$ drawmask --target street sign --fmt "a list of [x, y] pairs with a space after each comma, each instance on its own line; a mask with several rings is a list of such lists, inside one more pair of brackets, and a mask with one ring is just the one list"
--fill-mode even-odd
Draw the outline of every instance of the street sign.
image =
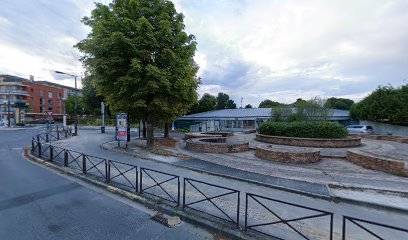
[[127, 118], [127, 114], [118, 114], [116, 115], [117, 121], [116, 127], [117, 129], [117, 135], [116, 137], [117, 141], [127, 141], [127, 137], [128, 131], [127, 126], [128, 128]]
[[49, 111], [45, 111], [45, 112], [47, 116], [46, 117], [48, 121], [52, 121], [53, 119], [53, 113], [55, 112], [51, 111], [47, 110]]

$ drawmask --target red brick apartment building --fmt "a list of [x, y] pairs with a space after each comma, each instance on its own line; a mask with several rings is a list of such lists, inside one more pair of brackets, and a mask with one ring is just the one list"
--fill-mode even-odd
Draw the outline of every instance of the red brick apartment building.
[[69, 95], [74, 94], [75, 90], [74, 88], [46, 81], [35, 81], [31, 75], [29, 79], [8, 75], [0, 75], [0, 114], [4, 120], [9, 114], [15, 123], [28, 122], [37, 119], [42, 119], [46, 117], [46, 111], [52, 111], [56, 119], [62, 118], [65, 108], [65, 101]]

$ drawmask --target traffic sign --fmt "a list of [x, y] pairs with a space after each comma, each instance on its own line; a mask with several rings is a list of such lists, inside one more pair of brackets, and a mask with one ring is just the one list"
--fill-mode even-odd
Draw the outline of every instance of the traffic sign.
[[53, 113], [55, 112], [51, 111], [47, 110], [49, 111], [45, 111], [45, 112], [47, 115], [47, 120], [53, 120]]

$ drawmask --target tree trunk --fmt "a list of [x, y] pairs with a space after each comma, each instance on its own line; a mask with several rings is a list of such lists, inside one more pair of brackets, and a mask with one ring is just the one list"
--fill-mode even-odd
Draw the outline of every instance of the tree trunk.
[[165, 138], [169, 138], [169, 124], [170, 123], [166, 122], [164, 128], [164, 136]]
[[149, 150], [153, 149], [154, 145], [154, 128], [153, 119], [153, 115], [152, 113], [148, 113], [147, 116], [147, 134], [146, 136], [147, 142], [146, 146], [148, 150]]
[[143, 125], [143, 138], [146, 139], [147, 132], [146, 125], [146, 121], [144, 120], [142, 121]]

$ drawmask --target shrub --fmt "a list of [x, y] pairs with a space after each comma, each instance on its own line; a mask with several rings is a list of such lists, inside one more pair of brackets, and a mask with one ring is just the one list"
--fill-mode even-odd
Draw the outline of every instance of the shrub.
[[343, 126], [339, 124], [334, 122], [324, 121], [313, 121], [291, 122], [277, 122], [269, 121], [271, 122], [266, 122], [261, 125], [258, 130], [259, 133], [265, 135], [282, 136], [291, 137], [314, 138], [343, 138], [347, 136], [347, 130]]

